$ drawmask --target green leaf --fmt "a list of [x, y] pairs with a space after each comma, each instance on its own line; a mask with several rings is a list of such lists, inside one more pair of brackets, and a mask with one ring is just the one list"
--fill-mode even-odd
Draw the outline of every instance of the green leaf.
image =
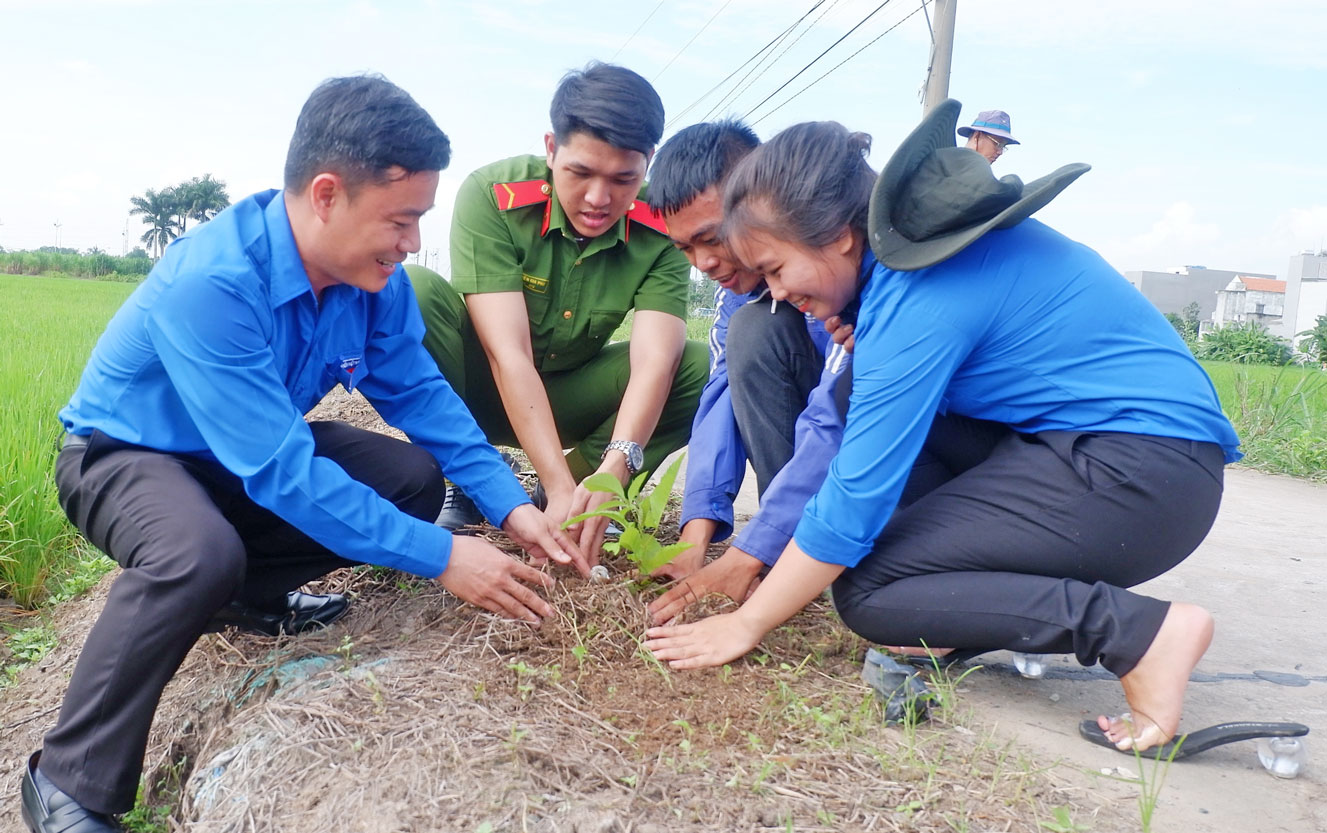
[[640, 546], [644, 536], [639, 528], [635, 524], [627, 523], [622, 526], [622, 532], [618, 539], [619, 547], [628, 553], [634, 553]]
[[665, 510], [681, 465], [686, 456], [682, 453], [668, 468], [661, 476], [659, 481], [647, 497], [641, 501], [641, 523], [647, 529], [653, 529], [657, 528]]
[[581, 485], [591, 492], [606, 492], [611, 493], [624, 502], [628, 500], [621, 484], [615, 476], [608, 472], [600, 472], [585, 479]]
[[644, 484], [650, 473], [648, 470], [639, 473], [633, 478], [627, 491], [627, 499], [634, 503], [637, 499]]
[[648, 563], [641, 563], [640, 568], [643, 572], [649, 574], [670, 562], [679, 554], [692, 546], [691, 542], [678, 542], [661, 547], [652, 554]]
[[646, 564], [650, 563], [655, 556], [662, 548], [658, 541], [653, 536], [646, 533], [642, 534], [638, 533], [635, 546], [629, 549], [627, 554], [629, 559], [634, 563], [643, 574], [648, 576], [650, 571], [646, 569]]
[[595, 510], [574, 516], [564, 521], [560, 528], [564, 529], [588, 519], [596, 517], [605, 517], [617, 522], [620, 527], [629, 524], [626, 515], [618, 508], [620, 504], [610, 501]]

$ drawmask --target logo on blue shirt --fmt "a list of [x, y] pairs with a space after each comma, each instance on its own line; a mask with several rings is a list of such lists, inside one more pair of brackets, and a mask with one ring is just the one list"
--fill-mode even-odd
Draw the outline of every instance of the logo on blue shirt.
[[355, 381], [355, 372], [362, 362], [362, 355], [342, 356], [339, 361], [339, 366], [344, 375], [342, 381], [348, 392], [353, 392]]

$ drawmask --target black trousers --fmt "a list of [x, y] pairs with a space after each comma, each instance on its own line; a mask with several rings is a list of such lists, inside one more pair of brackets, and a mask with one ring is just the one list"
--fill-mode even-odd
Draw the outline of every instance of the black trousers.
[[1215, 444], [1123, 433], [1044, 432], [1026, 436], [999, 424], [950, 415], [937, 418], [899, 504], [870, 555], [835, 581], [832, 594], [845, 624], [867, 639], [882, 644], [1074, 654], [1084, 666], [1099, 662], [1117, 676], [1131, 671], [1151, 643], [1170, 605], [1123, 589], [1156, 577], [1179, 563], [1199, 545], [1215, 519], [1223, 487], [1223, 453]]
[[[67, 442], [56, 459], [56, 481], [63, 510], [87, 539], [123, 566], [78, 659], [55, 728], [45, 736], [40, 768], [58, 787], [92, 810], [105, 813], [125, 812], [133, 806], [152, 719], [163, 690], [215, 613], [232, 599], [276, 612], [285, 606], [285, 593], [338, 567], [351, 565], [248, 498], [237, 478], [215, 462], [184, 455], [169, 454], [121, 443], [97, 432], [86, 442]], [[434, 456], [411, 444], [336, 422], [311, 423], [317, 455], [335, 460], [348, 473], [415, 517], [431, 521], [439, 512], [446, 487]]]
[[824, 364], [824, 358], [808, 334], [804, 315], [787, 303], [752, 302], [737, 310], [731, 317], [726, 342], [729, 387], [735, 419], [757, 479], [758, 496], [762, 496], [771, 481], [793, 456], [796, 421], [806, 407], [809, 395], [818, 383]]

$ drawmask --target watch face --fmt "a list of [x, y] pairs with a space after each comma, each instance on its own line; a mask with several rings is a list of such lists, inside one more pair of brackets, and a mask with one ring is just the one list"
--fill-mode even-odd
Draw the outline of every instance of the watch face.
[[605, 454], [610, 450], [620, 451], [624, 454], [628, 468], [631, 474], [639, 472], [643, 465], [643, 452], [641, 446], [634, 442], [626, 440], [617, 440], [609, 443], [605, 448]]

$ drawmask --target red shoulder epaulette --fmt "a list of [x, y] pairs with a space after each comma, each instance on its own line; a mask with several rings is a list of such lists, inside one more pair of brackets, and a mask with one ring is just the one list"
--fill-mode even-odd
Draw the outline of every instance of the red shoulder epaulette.
[[[629, 210], [627, 214], [628, 219], [645, 225], [666, 236], [668, 235], [667, 225], [661, 213], [651, 208], [645, 200], [638, 198]], [[626, 229], [626, 239], [629, 240], [630, 228], [629, 222]]]
[[497, 183], [493, 185], [498, 211], [504, 211], [523, 207], [550, 200], [551, 188], [543, 178], [524, 181], [505, 183]]

